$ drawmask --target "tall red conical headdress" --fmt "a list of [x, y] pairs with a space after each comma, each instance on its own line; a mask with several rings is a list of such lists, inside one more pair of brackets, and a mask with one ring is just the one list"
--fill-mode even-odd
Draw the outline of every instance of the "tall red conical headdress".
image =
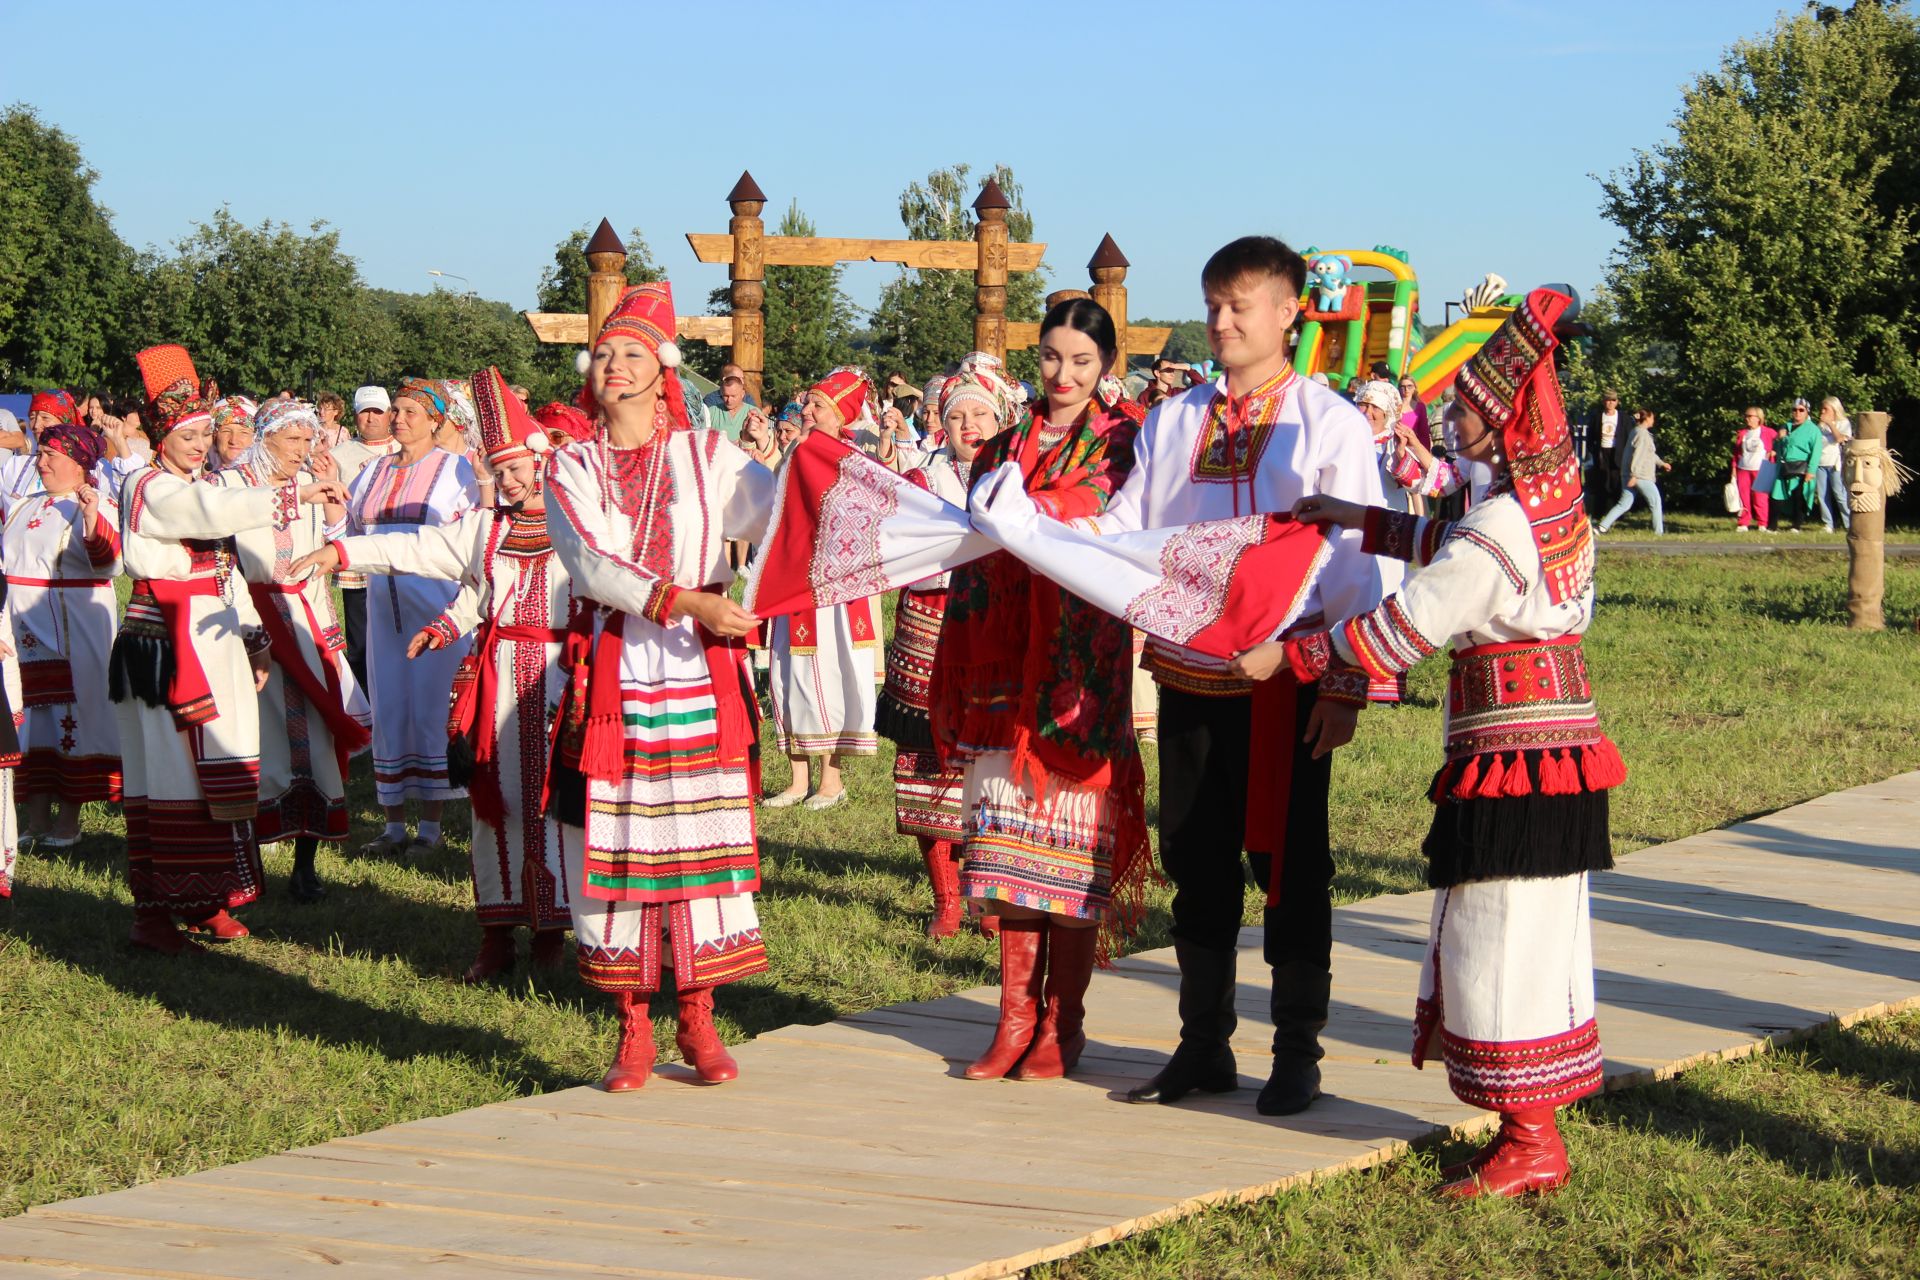
[[1455, 383], [1461, 400], [1500, 433], [1514, 491], [1530, 521], [1550, 598], [1557, 603], [1585, 594], [1594, 580], [1593, 530], [1584, 508], [1581, 470], [1572, 443], [1552, 354], [1559, 342], [1554, 327], [1573, 301], [1565, 294], [1543, 288], [1533, 290], [1487, 343], [1462, 368]]
[[482, 451], [486, 463], [492, 466], [520, 457], [546, 454], [552, 447], [546, 431], [533, 417], [523, 402], [511, 392], [497, 367], [490, 366], [472, 375], [471, 384]]
[[155, 420], [162, 432], [170, 431], [188, 419], [210, 416], [209, 408], [201, 398], [201, 384], [190, 356], [184, 347], [176, 344], [164, 344], [143, 349], [135, 357]]

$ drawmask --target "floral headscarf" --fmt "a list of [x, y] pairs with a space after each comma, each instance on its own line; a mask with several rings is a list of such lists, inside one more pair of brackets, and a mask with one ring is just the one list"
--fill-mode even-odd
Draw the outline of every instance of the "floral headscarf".
[[396, 400], [411, 397], [425, 407], [436, 426], [446, 420], [448, 408], [444, 382], [411, 377], [405, 377], [392, 397]]
[[937, 420], [943, 426], [948, 411], [953, 407], [971, 400], [986, 404], [994, 414], [1001, 430], [1013, 424], [1019, 408], [1017, 394], [1004, 375], [1004, 367], [998, 358], [986, 352], [973, 352], [961, 362], [959, 372], [944, 381], [938, 393]]
[[[308, 402], [290, 399], [270, 402], [258, 411], [253, 423], [255, 434], [254, 442], [235, 460], [235, 465], [245, 467], [260, 476], [272, 476], [276, 470], [275, 461], [265, 449], [268, 438], [288, 428], [305, 425], [319, 433], [320, 422], [316, 407]], [[302, 458], [300, 466], [304, 469], [309, 459]]]
[[83, 472], [90, 474], [99, 463], [105, 451], [105, 443], [102, 434], [94, 428], [63, 421], [46, 428], [40, 435], [38, 443], [40, 449], [64, 455], [80, 466]]
[[212, 424], [216, 430], [239, 423], [252, 429], [258, 410], [256, 402], [244, 396], [235, 395], [224, 397], [211, 406]]
[[29, 420], [33, 414], [45, 412], [51, 414], [58, 422], [77, 426], [82, 425], [77, 402], [71, 393], [63, 389], [52, 389], [34, 394], [31, 398], [29, 408]]

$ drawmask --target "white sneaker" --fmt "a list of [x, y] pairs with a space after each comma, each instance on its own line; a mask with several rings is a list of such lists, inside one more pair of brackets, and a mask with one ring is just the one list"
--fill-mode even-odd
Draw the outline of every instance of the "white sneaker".
[[1740, 525], [1736, 526], [1736, 533], [1746, 534], [1752, 532], [1752, 528], [1747, 525]]

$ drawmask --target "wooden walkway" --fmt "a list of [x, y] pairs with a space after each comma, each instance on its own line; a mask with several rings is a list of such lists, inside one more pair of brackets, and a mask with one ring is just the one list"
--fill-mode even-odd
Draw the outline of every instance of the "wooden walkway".
[[[1481, 1128], [1488, 1117], [1452, 1099], [1442, 1070], [1407, 1066], [1410, 1012], [1431, 895], [1371, 899], [1336, 912], [1335, 999], [1326, 1066], [1328, 1098], [1292, 1120], [1258, 1118], [1249, 1091], [1172, 1108], [1124, 1106], [1114, 1094], [1145, 1076], [1173, 1045], [1175, 970], [1170, 950], [1142, 954], [1097, 977], [1089, 1000], [1091, 1045], [1078, 1078], [1050, 1083], [964, 1082], [957, 1071], [988, 1039], [996, 995], [988, 989], [767, 1034], [738, 1050], [743, 1079], [719, 1090], [691, 1087], [682, 1068], [666, 1068], [643, 1092], [616, 1097], [583, 1088], [495, 1105], [114, 1193], [43, 1206], [0, 1224], [0, 1273], [9, 1276], [269, 1277], [370, 1276], [849, 1277], [1002, 1276], [1225, 1201], [1385, 1160], [1440, 1131]], [[1775, 1038], [1920, 1002], [1920, 772], [1635, 854], [1595, 882], [1596, 954], [1609, 1083], [1615, 1087], [1662, 1077], [1701, 1061], [1743, 1055]], [[1264, 1073], [1266, 992], [1256, 930], [1243, 936], [1240, 1051], [1249, 1090]]]

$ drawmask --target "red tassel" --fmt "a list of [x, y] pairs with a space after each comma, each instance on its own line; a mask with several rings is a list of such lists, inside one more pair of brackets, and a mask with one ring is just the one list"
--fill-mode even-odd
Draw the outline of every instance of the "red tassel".
[[1614, 744], [1603, 736], [1597, 745], [1581, 748], [1581, 770], [1588, 791], [1599, 791], [1616, 787], [1624, 783], [1627, 775], [1625, 765]]
[[1474, 793], [1478, 798], [1495, 799], [1502, 795], [1502, 786], [1505, 778], [1506, 768], [1500, 755], [1496, 753], [1490, 757], [1490, 765], [1484, 772], [1480, 783]]
[[1563, 748], [1557, 757], [1550, 753], [1543, 755], [1540, 765], [1540, 789], [1542, 794], [1552, 796], [1574, 795], [1580, 793], [1580, 781], [1578, 771], [1569, 750]]
[[588, 718], [584, 727], [578, 765], [579, 771], [588, 778], [610, 781], [620, 778], [624, 768], [624, 716], [600, 717]]
[[1466, 800], [1472, 798], [1478, 777], [1479, 757], [1469, 757], [1450, 789], [1450, 795], [1457, 800]]
[[1446, 797], [1448, 788], [1454, 776], [1455, 766], [1450, 762], [1445, 764], [1437, 771], [1429, 793], [1429, 800], [1436, 805], [1442, 803]]
[[[1533, 793], [1533, 787], [1524, 753], [1516, 752], [1512, 764], [1509, 768], [1500, 793], [1503, 797], [1510, 798], [1524, 797]], [[1542, 756], [1542, 766], [1544, 767], [1546, 757]]]

